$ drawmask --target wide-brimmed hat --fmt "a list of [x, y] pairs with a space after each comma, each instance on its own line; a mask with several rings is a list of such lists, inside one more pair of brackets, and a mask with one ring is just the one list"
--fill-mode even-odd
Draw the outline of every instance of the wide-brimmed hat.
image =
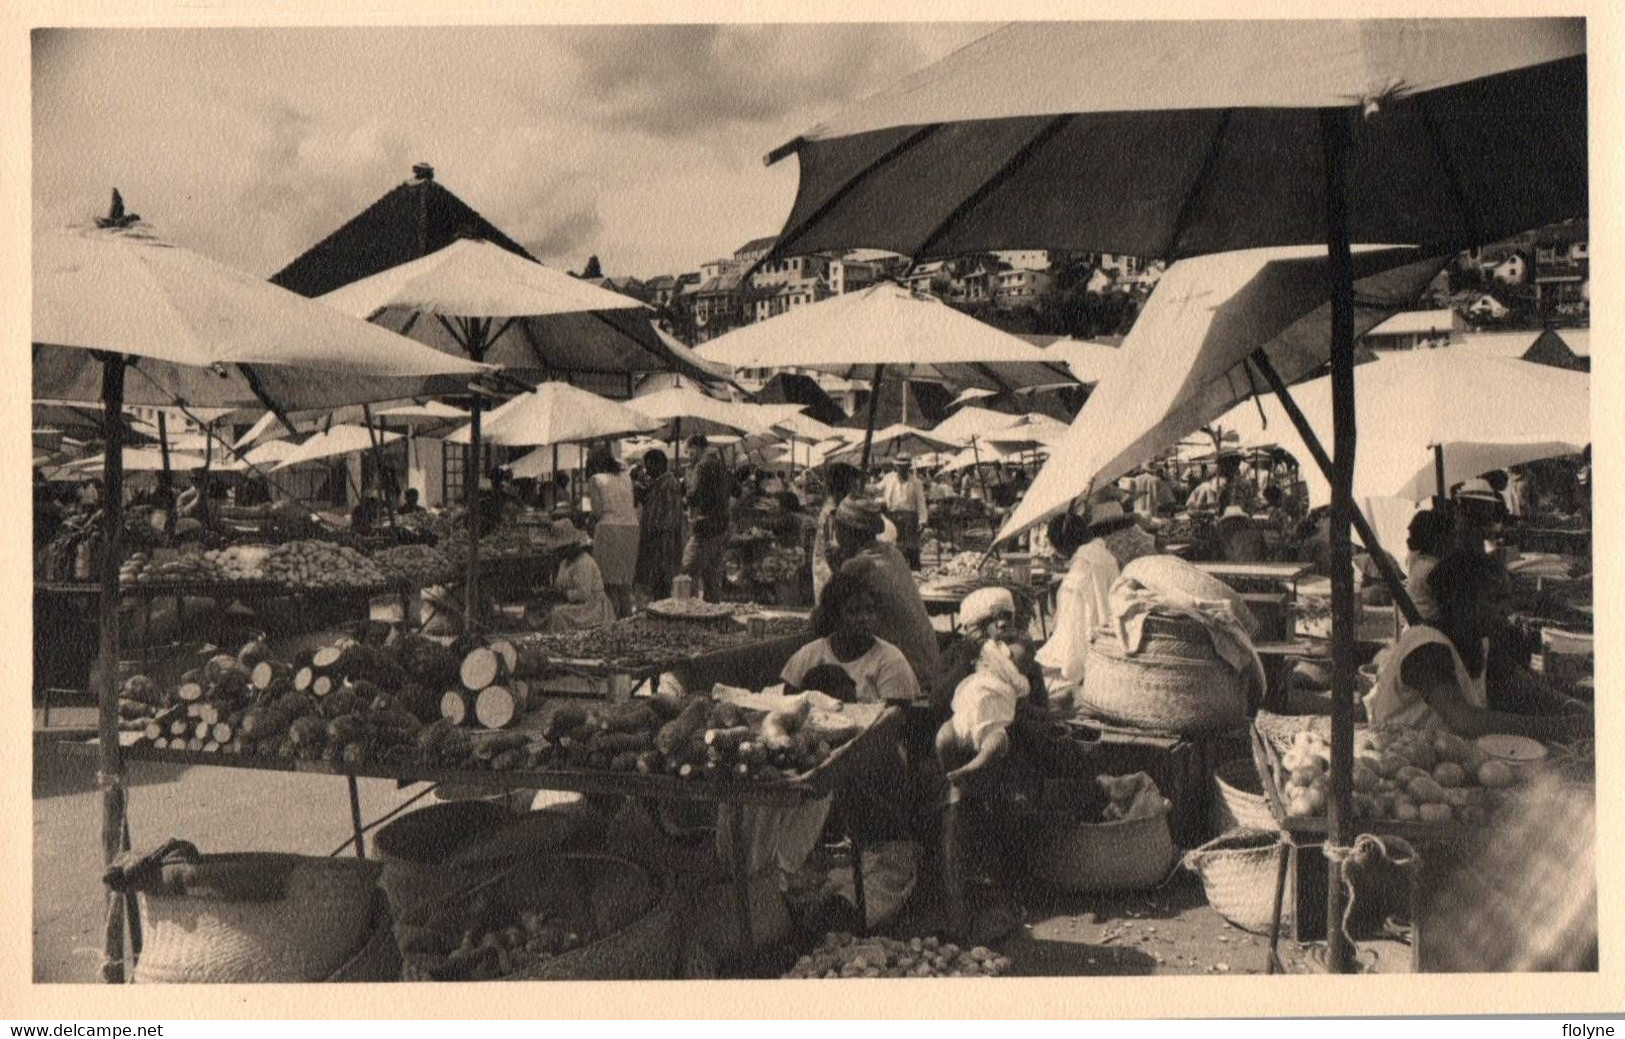
[[894, 464], [901, 465], [912, 465], [913, 460], [911, 455], [907, 453], [899, 453], [894, 456]]
[[1494, 502], [1500, 499], [1487, 480], [1480, 478], [1474, 478], [1463, 483], [1457, 492], [1457, 498], [1475, 499]]
[[853, 496], [847, 496], [837, 508], [834, 516], [836, 524], [878, 535], [884, 530], [883, 509], [879, 502], [870, 499]]
[[1250, 519], [1250, 515], [1245, 509], [1238, 505], [1233, 504], [1226, 507], [1218, 519], [1222, 522], [1227, 520], [1244, 519]]
[[590, 536], [567, 519], [560, 518], [552, 520], [549, 526], [549, 539], [558, 547], [566, 547], [574, 545], [588, 545], [592, 543]]

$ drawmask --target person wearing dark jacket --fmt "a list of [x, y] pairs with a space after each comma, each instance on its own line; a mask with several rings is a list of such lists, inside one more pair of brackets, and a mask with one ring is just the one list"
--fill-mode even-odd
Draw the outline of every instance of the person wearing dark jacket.
[[683, 552], [682, 572], [695, 579], [707, 601], [721, 602], [725, 581], [724, 558], [728, 540], [732, 489], [727, 467], [718, 452], [711, 448], [705, 436], [695, 435], [686, 442], [692, 456], [696, 459], [690, 473], [686, 502], [690, 511], [690, 535]]

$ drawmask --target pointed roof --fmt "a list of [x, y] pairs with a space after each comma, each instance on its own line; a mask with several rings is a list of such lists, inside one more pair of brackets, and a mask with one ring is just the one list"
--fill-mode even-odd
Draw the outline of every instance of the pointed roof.
[[1590, 371], [1589, 358], [1582, 357], [1575, 353], [1564, 339], [1556, 330], [1548, 328], [1542, 332], [1522, 356], [1522, 360], [1546, 365], [1572, 371]]
[[481, 238], [528, 259], [536, 258], [445, 187], [436, 182], [430, 169], [427, 174], [397, 186], [271, 277], [272, 283], [308, 297], [315, 297], [439, 250], [462, 236]]
[[838, 425], [846, 421], [847, 415], [823, 389], [814, 378], [803, 374], [782, 372], [774, 375], [754, 397], [758, 403], [785, 403], [802, 405], [810, 417], [828, 425]]

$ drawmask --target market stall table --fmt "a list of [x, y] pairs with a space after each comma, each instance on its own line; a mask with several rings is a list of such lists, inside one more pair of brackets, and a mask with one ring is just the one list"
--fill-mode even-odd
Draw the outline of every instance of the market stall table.
[[[383, 763], [349, 766], [317, 760], [293, 760], [217, 752], [174, 751], [136, 743], [120, 748], [125, 761], [207, 766], [341, 776], [347, 781], [357, 857], [365, 856], [357, 778], [387, 779], [403, 785], [422, 782], [482, 788], [494, 791], [549, 790], [657, 801], [686, 801], [714, 805], [734, 859], [730, 866], [735, 892], [735, 908], [742, 935], [753, 935], [747, 843], [738, 837], [742, 810], [747, 807], [793, 807], [853, 788], [870, 765], [900, 738], [905, 715], [898, 707], [882, 707], [871, 722], [819, 766], [803, 775], [773, 782], [738, 782], [682, 779], [675, 776], [574, 769], [497, 771]], [[853, 850], [855, 899], [860, 920], [868, 920], [862, 872], [862, 845], [855, 828], [847, 827]], [[98, 741], [58, 744], [64, 754], [98, 755]]]

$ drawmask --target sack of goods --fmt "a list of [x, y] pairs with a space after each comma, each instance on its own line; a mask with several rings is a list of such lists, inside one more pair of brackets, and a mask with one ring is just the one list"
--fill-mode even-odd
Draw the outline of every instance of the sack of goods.
[[1190, 564], [1171, 556], [1147, 556], [1130, 562], [1110, 592], [1111, 613], [1091, 644], [1078, 701], [1083, 712], [1099, 719], [1143, 730], [1185, 734], [1223, 729], [1241, 721], [1264, 688], [1264, 670], [1253, 645], [1258, 625], [1239, 594]]

